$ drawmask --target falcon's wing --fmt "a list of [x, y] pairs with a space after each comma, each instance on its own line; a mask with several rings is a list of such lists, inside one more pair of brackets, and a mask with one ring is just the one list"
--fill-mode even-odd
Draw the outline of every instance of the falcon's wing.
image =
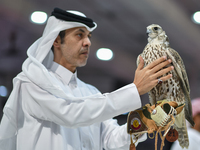
[[180, 56], [174, 49], [170, 48], [168, 49], [170, 53], [170, 54], [168, 53], [170, 57], [170, 58], [174, 58], [175, 60], [176, 61], [172, 60], [172, 62], [174, 66], [174, 68], [178, 74], [181, 80], [182, 83], [183, 81], [183, 86], [187, 87], [186, 88], [186, 91], [189, 95], [190, 91], [190, 88], [188, 79], [186, 71], [182, 58]]
[[172, 59], [172, 63], [174, 67], [174, 69], [177, 73], [177, 74], [179, 77], [180, 81], [180, 85], [184, 93], [185, 99], [185, 113], [186, 119], [192, 124], [190, 125], [194, 125], [194, 122], [192, 118], [192, 111], [190, 95], [190, 90], [189, 83], [185, 67], [182, 59], [178, 53], [174, 50], [172, 48], [168, 48], [168, 52], [167, 52], [170, 59]]

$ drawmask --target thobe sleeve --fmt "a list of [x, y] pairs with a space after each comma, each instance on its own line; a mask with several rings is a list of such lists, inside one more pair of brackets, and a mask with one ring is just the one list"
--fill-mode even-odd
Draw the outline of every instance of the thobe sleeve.
[[64, 99], [56, 97], [53, 95], [35, 85], [31, 83], [23, 83], [22, 86], [21, 93], [23, 109], [25, 111], [31, 116], [40, 119], [50, 121], [63, 126], [74, 128], [82, 126], [87, 126], [97, 122], [101, 122], [123, 113], [134, 110], [141, 107], [141, 101], [136, 87], [133, 83], [119, 89], [111, 93], [103, 94], [99, 93], [94, 95], [82, 98], [76, 98], [76, 100], [71, 100], [71, 97]]
[[[102, 122], [102, 139], [103, 147], [107, 150], [114, 150], [112, 149], [119, 150], [127, 150], [129, 149], [130, 141], [130, 136], [127, 132], [127, 124], [126, 124], [119, 126], [117, 122], [117, 120], [113, 119], [109, 119], [109, 120]], [[138, 143], [146, 140], [147, 137], [146, 134], [143, 134], [138, 140], [135, 144], [137, 146]]]

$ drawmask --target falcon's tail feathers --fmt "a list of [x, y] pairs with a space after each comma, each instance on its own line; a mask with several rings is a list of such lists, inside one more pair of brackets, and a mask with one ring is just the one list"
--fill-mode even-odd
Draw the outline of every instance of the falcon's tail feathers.
[[185, 118], [182, 122], [182, 127], [180, 128], [176, 128], [176, 129], [178, 132], [179, 136], [178, 137], [179, 144], [182, 148], [186, 147], [184, 148], [188, 148], [189, 144], [189, 140], [187, 130]]

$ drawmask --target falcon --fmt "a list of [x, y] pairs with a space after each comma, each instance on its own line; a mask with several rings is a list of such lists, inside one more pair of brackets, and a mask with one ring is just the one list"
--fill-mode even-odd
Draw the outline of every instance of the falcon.
[[[178, 105], [185, 104], [184, 108], [181, 114], [177, 115], [174, 127], [178, 132], [179, 136], [178, 139], [179, 143], [182, 148], [186, 147], [186, 149], [189, 145], [189, 141], [187, 131], [186, 122], [186, 118], [192, 126], [194, 126], [194, 122], [192, 116], [192, 111], [190, 95], [190, 89], [187, 75], [185, 67], [182, 59], [179, 54], [175, 50], [170, 47], [168, 37], [162, 27], [156, 24], [152, 24], [147, 27], [148, 41], [148, 42], [142, 53], [140, 55], [144, 60], [145, 64], [144, 67], [146, 66], [155, 60], [163, 56], [166, 56], [167, 58], [172, 60], [172, 62], [173, 63], [169, 64], [174, 66], [174, 70], [170, 71], [166, 75], [170, 74], [174, 75], [169, 80], [162, 82], [163, 81], [158, 78], [158, 83], [152, 90], [148, 92], [149, 96], [150, 103], [153, 105], [154, 104], [158, 101], [166, 99], [170, 101], [174, 101], [178, 103]], [[139, 55], [137, 59], [137, 64], [139, 64]]]

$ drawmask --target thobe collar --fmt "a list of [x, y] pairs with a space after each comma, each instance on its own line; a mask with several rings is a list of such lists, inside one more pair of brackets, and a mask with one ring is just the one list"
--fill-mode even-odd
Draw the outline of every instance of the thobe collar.
[[50, 66], [50, 70], [57, 74], [65, 83], [66, 84], [70, 86], [76, 87], [77, 85], [77, 71], [74, 73], [73, 73], [61, 65], [55, 62], [53, 62], [51, 68]]

